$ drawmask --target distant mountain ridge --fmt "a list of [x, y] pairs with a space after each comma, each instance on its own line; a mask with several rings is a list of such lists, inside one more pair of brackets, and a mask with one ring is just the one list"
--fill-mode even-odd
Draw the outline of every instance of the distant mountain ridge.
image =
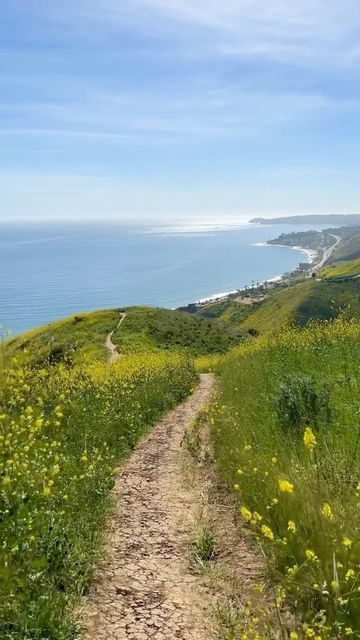
[[298, 215], [286, 217], [270, 218], [254, 218], [249, 221], [250, 223], [266, 225], [271, 224], [323, 224], [323, 223], [335, 225], [355, 225], [360, 224], [360, 214], [310, 214], [308, 215]]

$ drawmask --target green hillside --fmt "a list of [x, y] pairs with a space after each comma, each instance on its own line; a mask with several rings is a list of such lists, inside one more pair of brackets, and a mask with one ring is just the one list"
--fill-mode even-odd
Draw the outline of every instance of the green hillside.
[[[359, 569], [360, 547], [360, 516], [359, 505], [360, 479], [358, 415], [360, 339], [360, 323], [354, 320], [347, 322], [342, 319], [332, 323], [311, 324], [304, 330], [288, 330], [275, 336], [263, 336], [235, 350], [221, 360], [219, 391], [209, 417], [217, 467], [222, 478], [233, 491], [243, 525], [259, 547], [259, 553], [267, 560], [268, 578], [278, 598], [278, 606], [293, 612], [297, 632], [289, 638], [323, 638], [334, 640], [350, 636], [358, 639], [360, 631]], [[289, 637], [286, 633], [274, 632], [276, 617], [268, 617], [258, 610], [255, 598], [250, 604], [249, 623], [240, 618], [238, 639], [250, 628], [253, 616], [259, 620], [257, 631], [261, 638]]]
[[322, 279], [329, 280], [333, 279], [350, 278], [356, 277], [360, 275], [360, 258], [357, 258], [353, 260], [344, 261], [340, 260], [332, 263], [322, 269], [320, 274]]
[[357, 232], [351, 234], [350, 237], [345, 237], [343, 241], [339, 245], [331, 256], [330, 263], [336, 263], [337, 261], [348, 260], [352, 260], [360, 257], [360, 233], [357, 229]]
[[119, 320], [119, 310], [115, 309], [79, 314], [37, 328], [10, 339], [7, 344], [7, 356], [21, 356], [27, 352], [32, 359], [37, 362], [48, 360], [54, 363], [67, 358], [74, 362], [86, 359], [98, 358], [105, 360], [107, 355], [104, 345], [106, 336], [116, 325]]
[[172, 350], [181, 349], [194, 356], [207, 353], [224, 352], [241, 341], [243, 332], [225, 323], [194, 317], [180, 311], [142, 307], [125, 308], [126, 317], [120, 328], [116, 330], [120, 315], [120, 309], [107, 310], [75, 315], [60, 321], [49, 324], [30, 331], [9, 340], [7, 346], [8, 357], [16, 356], [21, 357], [26, 353], [35, 362], [49, 361], [55, 363], [66, 359], [74, 363], [91, 360], [95, 358], [105, 361], [109, 356], [105, 347], [106, 336], [114, 329], [113, 340], [121, 353], [131, 353], [135, 351]]

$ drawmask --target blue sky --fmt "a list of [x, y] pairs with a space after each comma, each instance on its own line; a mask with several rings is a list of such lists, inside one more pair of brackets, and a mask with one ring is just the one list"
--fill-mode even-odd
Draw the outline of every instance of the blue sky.
[[155, 0], [2, 0], [0, 19], [0, 218], [135, 218], [150, 219], [231, 218], [242, 216], [322, 212], [359, 212], [360, 158], [360, 3], [346, 0]]

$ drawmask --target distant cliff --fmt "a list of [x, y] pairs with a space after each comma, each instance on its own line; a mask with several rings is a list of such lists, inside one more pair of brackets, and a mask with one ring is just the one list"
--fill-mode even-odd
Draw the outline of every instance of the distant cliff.
[[338, 225], [355, 225], [360, 224], [360, 214], [311, 214], [309, 215], [299, 215], [286, 217], [270, 218], [254, 218], [250, 220], [250, 223], [263, 224], [263, 225], [274, 224], [316, 224], [323, 225], [321, 224]]

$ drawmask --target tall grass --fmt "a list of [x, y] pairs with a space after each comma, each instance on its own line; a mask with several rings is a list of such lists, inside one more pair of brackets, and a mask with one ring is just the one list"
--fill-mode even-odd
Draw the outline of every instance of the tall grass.
[[110, 367], [98, 362], [87, 366], [71, 368], [64, 366], [36, 368], [14, 365], [0, 370], [0, 638], [12, 640], [69, 640], [77, 636], [78, 628], [73, 616], [73, 608], [79, 596], [86, 590], [101, 544], [101, 527], [108, 510], [116, 465], [134, 446], [139, 437], [161, 414], [188, 394], [196, 378], [192, 365], [179, 354], [157, 354], [123, 357], [117, 364]]
[[218, 398], [213, 408], [211, 420], [216, 460], [221, 473], [233, 488], [239, 504], [239, 513], [265, 554], [279, 603], [285, 601], [294, 611], [298, 626], [292, 635], [322, 638], [360, 637], [360, 327], [357, 320], [346, 322], [341, 320], [333, 323], [313, 324], [302, 330], [287, 330], [277, 336], [260, 338], [249, 345], [236, 349], [224, 360]]

